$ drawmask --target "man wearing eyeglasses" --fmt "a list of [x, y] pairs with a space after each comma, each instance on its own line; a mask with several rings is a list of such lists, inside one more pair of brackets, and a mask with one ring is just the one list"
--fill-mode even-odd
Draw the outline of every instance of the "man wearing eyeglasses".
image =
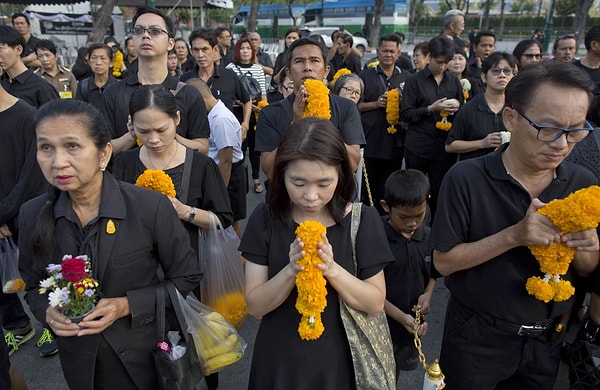
[[575, 274], [586, 277], [598, 266], [599, 244], [596, 228], [563, 235], [549, 219], [535, 212], [551, 200], [564, 198], [576, 190], [597, 184], [596, 176], [584, 168], [564, 161], [576, 144], [595, 131], [585, 119], [592, 100], [593, 85], [587, 74], [569, 63], [527, 66], [510, 81], [505, 92], [505, 107], [502, 112], [503, 123], [511, 133], [511, 141], [490, 154], [458, 163], [445, 177], [431, 234], [434, 267], [443, 275], [451, 294], [447, 308], [440, 363], [449, 388], [506, 389], [552, 389], [557, 375], [564, 332], [559, 324], [565, 321], [574, 300], [543, 302], [528, 294], [525, 287], [527, 279], [532, 276], [545, 277], [528, 246], [547, 246], [554, 242], [561, 242], [578, 250], [566, 274], [560, 278], [573, 282]]
[[474, 98], [465, 104], [457, 114], [448, 135], [445, 148], [446, 152], [459, 154], [458, 159], [464, 160], [485, 155], [493, 151], [502, 144], [503, 139], [502, 132], [508, 134], [502, 120], [502, 112], [505, 101], [504, 93], [508, 84], [513, 77], [516, 67], [516, 60], [513, 55], [503, 52], [494, 52], [483, 61], [481, 78], [485, 87], [485, 92], [477, 94]]
[[576, 51], [576, 39], [575, 35], [571, 34], [565, 34], [567, 35], [562, 35], [557, 38], [554, 43], [552, 53], [553, 57], [552, 61], [556, 61], [560, 62], [569, 63], [573, 62]]
[[109, 86], [103, 94], [103, 112], [106, 117], [111, 133], [114, 154], [132, 148], [136, 144], [134, 131], [128, 129], [128, 116], [129, 98], [140, 85], [161, 84], [170, 89], [176, 99], [181, 118], [177, 130], [176, 140], [185, 146], [206, 153], [208, 152], [208, 138], [210, 134], [206, 108], [199, 92], [194, 88], [178, 81], [177, 77], [170, 75], [167, 66], [168, 51], [174, 48], [174, 26], [172, 20], [164, 16], [157, 10], [150, 8], [140, 7], [132, 20], [134, 45], [138, 55], [138, 71], [122, 80]]
[[[389, 90], [396, 88], [401, 90], [410, 73], [395, 66], [400, 55], [401, 39], [396, 33], [380, 36], [377, 51], [379, 62], [377, 66], [363, 70], [360, 75], [365, 86], [364, 99], [359, 104], [359, 109], [367, 143], [364, 152], [364, 160], [374, 205], [383, 216], [384, 211], [379, 202], [383, 198], [385, 182], [390, 174], [401, 168], [404, 155], [403, 148], [403, 141], [405, 130], [398, 124], [394, 125], [398, 133], [392, 134], [385, 130], [390, 126], [386, 120], [387, 95]], [[366, 204], [370, 204], [366, 184], [363, 182], [361, 200]]]

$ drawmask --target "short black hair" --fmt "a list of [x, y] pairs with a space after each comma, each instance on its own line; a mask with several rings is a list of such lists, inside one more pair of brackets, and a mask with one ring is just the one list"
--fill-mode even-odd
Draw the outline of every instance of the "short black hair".
[[25, 39], [23, 37], [15, 28], [7, 25], [0, 25], [0, 43], [5, 44], [12, 48], [14, 48], [19, 45], [24, 49], [26, 45]]
[[483, 61], [482, 66], [482, 73], [486, 73], [493, 67], [499, 64], [500, 61], [505, 60], [507, 61], [509, 65], [514, 71], [516, 67], [517, 61], [513, 55], [505, 52], [493, 52]]
[[192, 42], [197, 39], [202, 39], [207, 41], [211, 47], [215, 47], [218, 43], [217, 39], [217, 35], [213, 29], [207, 29], [203, 28], [199, 29], [193, 30], [188, 39], [190, 47], [192, 46]]
[[480, 42], [481, 38], [486, 36], [495, 38], [494, 39], [494, 41], [496, 41], [496, 37], [494, 33], [492, 31], [486, 30], [482, 30], [484, 31], [481, 31], [475, 36], [474, 41], [474, 45], [477, 46]]
[[321, 44], [315, 40], [310, 38], [301, 38], [296, 40], [292, 43], [288, 49], [289, 51], [287, 67], [291, 69], [291, 65], [292, 55], [293, 51], [298, 47], [306, 45], [311, 45], [319, 47], [321, 51], [322, 56], [324, 63], [324, 67], [329, 65], [328, 57], [325, 45]]
[[398, 34], [399, 33], [390, 33], [392, 34], [387, 34], [383, 35], [379, 38], [378, 47], [380, 47], [384, 41], [391, 42], [395, 42], [398, 46], [402, 44], [403, 40]]
[[44, 49], [49, 51], [56, 56], [57, 52], [57, 48], [53, 41], [45, 39], [41, 40], [37, 43], [35, 49], [37, 53], [38, 48], [39, 49]]
[[402, 207], [415, 207], [420, 205], [428, 200], [430, 195], [430, 184], [426, 175], [419, 170], [411, 169], [404, 169], [393, 172], [388, 178], [385, 183], [383, 199], [390, 208], [397, 206]]
[[19, 13], [14, 13], [11, 18], [11, 21], [14, 26], [14, 20], [19, 17], [21, 17], [25, 18], [27, 25], [29, 26], [31, 25], [28, 16], [23, 13], [17, 12]]
[[88, 45], [87, 51], [86, 58], [92, 57], [91, 56], [94, 50], [101, 49], [105, 50], [110, 61], [111, 60], [112, 62], [113, 53], [111, 48], [107, 45], [103, 43], [92, 43]]
[[588, 51], [590, 50], [592, 41], [595, 41], [600, 42], [600, 24], [599, 24], [590, 28], [587, 32], [584, 39], [585, 46]]
[[524, 110], [533, 100], [534, 95], [537, 91], [538, 87], [546, 83], [566, 87], [570, 87], [583, 90], [588, 94], [590, 106], [592, 102], [595, 85], [588, 74], [575, 65], [570, 63], [556, 62], [540, 63], [528, 66], [519, 71], [517, 75], [511, 79], [505, 90], [505, 106], [508, 107]]
[[169, 38], [174, 38], [175, 33], [175, 29], [173, 20], [162, 13], [158, 10], [154, 8], [148, 7], [138, 7], [137, 11], [132, 20], [132, 26], [135, 26], [138, 18], [144, 14], [150, 13], [158, 16], [162, 18], [164, 22]]
[[454, 56], [455, 46], [454, 42], [450, 39], [442, 36], [438, 36], [431, 39], [428, 43], [428, 48], [431, 59], [442, 56], [446, 58], [446, 62], [451, 61]]

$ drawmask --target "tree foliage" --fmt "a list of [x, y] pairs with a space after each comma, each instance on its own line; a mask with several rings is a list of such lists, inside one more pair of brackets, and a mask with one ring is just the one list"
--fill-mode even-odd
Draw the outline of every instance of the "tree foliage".
[[563, 17], [568, 16], [575, 13], [577, 5], [575, 0], [556, 0], [555, 3], [555, 12], [557, 16]]

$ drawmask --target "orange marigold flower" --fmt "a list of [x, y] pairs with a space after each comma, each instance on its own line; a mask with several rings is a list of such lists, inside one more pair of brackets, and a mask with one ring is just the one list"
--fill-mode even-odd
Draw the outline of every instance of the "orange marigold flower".
[[121, 70], [123, 63], [123, 54], [120, 50], [115, 53], [115, 54], [113, 58], [113, 68], [112, 75], [115, 77], [120, 77], [121, 75]]
[[326, 229], [321, 222], [308, 220], [300, 224], [295, 232], [297, 237], [303, 242], [305, 255], [297, 264], [304, 268], [296, 274], [296, 284], [298, 292], [298, 297], [296, 303], [296, 308], [302, 316], [298, 329], [300, 337], [304, 340], [313, 340], [318, 338], [322, 335], [324, 328], [321, 319], [321, 314], [324, 310], [327, 304], [326, 297], [327, 293], [326, 284], [326, 280], [323, 276], [322, 272], [316, 265], [323, 262], [318, 255], [318, 243], [322, 241], [322, 234], [326, 234]]
[[303, 82], [308, 92], [308, 96], [307, 103], [304, 109], [303, 117], [308, 117], [313, 116], [329, 120], [331, 116], [329, 97], [329, 90], [321, 80], [316, 80], [308, 79]]
[[389, 134], [394, 134], [398, 131], [394, 126], [398, 124], [400, 116], [400, 94], [399, 89], [395, 88], [387, 92], [386, 117], [387, 122], [390, 126], [386, 129]]
[[442, 117], [441, 121], [437, 121], [436, 124], [436, 128], [440, 130], [447, 131], [451, 129], [452, 124], [448, 120], [449, 112], [442, 110], [440, 113], [441, 119]]
[[[568, 300], [574, 293], [574, 288], [569, 281], [561, 280], [560, 275], [566, 274], [570, 264], [577, 252], [576, 248], [567, 247], [564, 243], [554, 243], [548, 246], [530, 246], [529, 248], [540, 264], [540, 269], [546, 276], [542, 279], [538, 277], [529, 278], [526, 285], [527, 291], [538, 299], [548, 303], [551, 299], [558, 302]], [[595, 228], [600, 221], [600, 187], [595, 185], [576, 191], [565, 198], [554, 200], [537, 210], [537, 212], [547, 217], [564, 234], [582, 231]]]
[[341, 76], [353, 73], [349, 69], [345, 68], [340, 68], [334, 75], [330, 84], [330, 87], [333, 88], [334, 84]]
[[140, 175], [136, 181], [135, 185], [144, 188], [155, 191], [161, 193], [170, 197], [175, 197], [176, 193], [174, 185], [172, 180], [170, 176], [161, 170], [155, 170], [147, 169]]
[[256, 130], [256, 124], [258, 120], [258, 117], [261, 109], [267, 106], [268, 106], [268, 102], [264, 100], [260, 100], [257, 102], [257, 106], [259, 110], [258, 112], [254, 112], [255, 119], [255, 123], [253, 129], [255, 132]]
[[240, 329], [248, 315], [248, 310], [244, 294], [241, 292], [230, 292], [220, 297], [214, 302], [213, 309], [225, 317], [232, 325], [238, 329]]

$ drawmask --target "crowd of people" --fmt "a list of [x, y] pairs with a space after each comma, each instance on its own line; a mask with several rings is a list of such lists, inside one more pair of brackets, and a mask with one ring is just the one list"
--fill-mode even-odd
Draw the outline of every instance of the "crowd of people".
[[[162, 280], [172, 280], [181, 294], [200, 294], [199, 233], [216, 216], [224, 228], [232, 225], [241, 239], [239, 250], [245, 261], [245, 296], [250, 314], [261, 319], [255, 342], [248, 388], [355, 389], [355, 366], [339, 308], [343, 304], [371, 315], [386, 312], [395, 361], [395, 377], [418, 366], [414, 335], [427, 336], [428, 322], [415, 323], [415, 313], [428, 314], [436, 281], [443, 276], [449, 293], [440, 362], [448, 388], [553, 388], [570, 313], [591, 292], [590, 313], [584, 320], [586, 332], [595, 336], [600, 328], [599, 240], [596, 228], [565, 234], [537, 211], [549, 202], [600, 181], [600, 26], [594, 26], [585, 33], [586, 56], [577, 59], [576, 35], [561, 35], [554, 41], [551, 59], [542, 62], [543, 33], [517, 43], [512, 53], [495, 51], [496, 34], [489, 30], [475, 31], [464, 41], [465, 15], [456, 9], [445, 13], [441, 35], [415, 45], [412, 58], [402, 53], [404, 34], [383, 34], [375, 44], [377, 57], [361, 66], [361, 53], [353, 49], [352, 34], [335, 30], [330, 50], [316, 37], [303, 37], [296, 26], [286, 31], [284, 49], [273, 63], [256, 31], [240, 37], [234, 44], [228, 28], [193, 30], [188, 39], [176, 38], [173, 21], [156, 9], [140, 7], [132, 20], [132, 35], [121, 45], [112, 36], [87, 46], [72, 69], [59, 65], [55, 43], [30, 36], [28, 16], [15, 13], [12, 26], [0, 26], [0, 118], [4, 122], [0, 206], [0, 238], [17, 241], [26, 302], [43, 329], [38, 344], [41, 356], [59, 355], [67, 385], [79, 389], [154, 389], [158, 386], [151, 353], [155, 345], [155, 293]], [[90, 256], [94, 277], [99, 280], [100, 299], [81, 323], [74, 323], [37, 291], [48, 267], [66, 254]], [[296, 228], [307, 220], [320, 222], [327, 230], [318, 243], [319, 270], [326, 281], [326, 304], [320, 316], [325, 330], [315, 341], [299, 338], [296, 281], [308, 244], [296, 237]], [[548, 246], [557, 241], [577, 250], [564, 278], [576, 286], [575, 298], [546, 303], [529, 294], [524, 285], [531, 275], [544, 276], [529, 246]], [[0, 293], [0, 316], [7, 343], [0, 343], [0, 388], [26, 388], [23, 377], [10, 365], [8, 357], [37, 333], [17, 294]], [[164, 171], [172, 180], [176, 195], [167, 197], [132, 185], [147, 170]], [[266, 195], [241, 230], [248, 191]], [[306, 80], [322, 81], [326, 92], [317, 103], [319, 113], [307, 117], [306, 110], [315, 108], [315, 91]], [[362, 203], [357, 234], [352, 237], [353, 204]], [[218, 375], [206, 377], [209, 389], [218, 388]]]

